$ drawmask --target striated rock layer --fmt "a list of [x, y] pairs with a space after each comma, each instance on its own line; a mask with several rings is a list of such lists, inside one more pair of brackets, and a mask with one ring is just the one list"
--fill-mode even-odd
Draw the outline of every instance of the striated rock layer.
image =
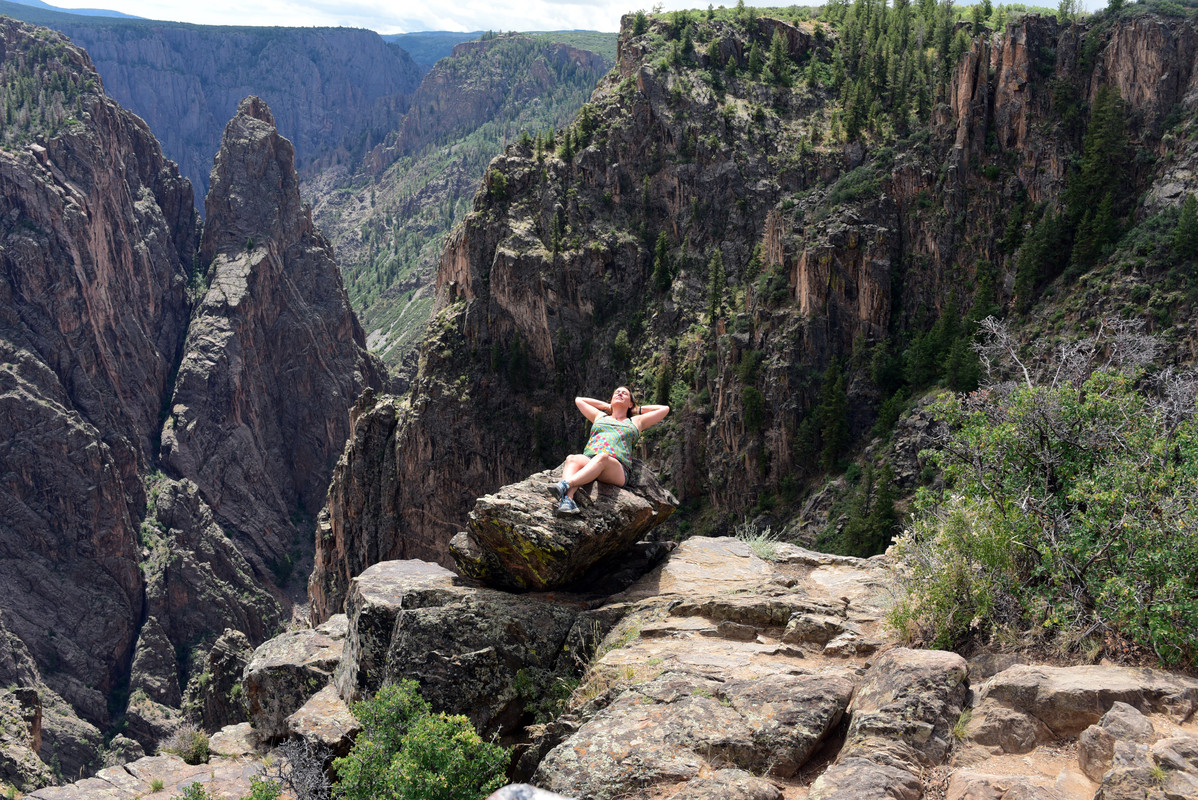
[[[188, 321], [187, 281], [198, 234], [190, 187], [163, 154], [144, 123], [102, 95], [88, 56], [59, 37], [7, 20], [0, 21], [0, 61], [7, 76], [58, 73], [78, 95], [78, 119], [58, 134], [0, 154], [0, 348], [5, 366], [0, 375], [0, 600], [5, 627], [20, 641], [36, 668], [0, 676], [5, 684], [29, 685], [41, 679], [88, 721], [81, 725], [106, 727], [110, 721], [107, 697], [127, 675], [141, 621], [145, 580], [141, 572], [138, 527], [146, 501], [141, 479], [156, 455], [160, 414]], [[47, 736], [45, 758], [57, 753], [63, 769], [76, 774], [81, 765], [77, 749]], [[40, 61], [31, 54], [39, 44], [49, 53]]]

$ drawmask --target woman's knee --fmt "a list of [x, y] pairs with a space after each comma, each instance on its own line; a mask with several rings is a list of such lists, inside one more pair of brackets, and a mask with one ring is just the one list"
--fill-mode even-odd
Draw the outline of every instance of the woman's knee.
[[586, 465], [590, 460], [587, 456], [579, 454], [572, 454], [567, 456], [566, 463], [577, 468], [580, 468]]

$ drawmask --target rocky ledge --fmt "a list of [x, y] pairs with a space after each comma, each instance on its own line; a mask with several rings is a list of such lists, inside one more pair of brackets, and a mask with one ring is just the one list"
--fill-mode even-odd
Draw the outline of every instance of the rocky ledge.
[[593, 482], [579, 488], [574, 497], [582, 512], [576, 516], [557, 517], [548, 487], [561, 479], [561, 468], [536, 474], [479, 499], [468, 517], [467, 530], [454, 536], [449, 549], [461, 573], [495, 587], [515, 591], [542, 591], [569, 586], [582, 578], [598, 562], [621, 553], [670, 516], [679, 503], [642, 462], [635, 462], [625, 487]]
[[[1104, 665], [1054, 667], [1020, 663], [1018, 656], [985, 653], [967, 661], [955, 653], [896, 647], [882, 621], [895, 592], [887, 558], [862, 559], [829, 556], [778, 543], [762, 559], [742, 540], [694, 538], [676, 547], [660, 565], [618, 594], [605, 597], [559, 593], [513, 594], [478, 585], [438, 565], [420, 561], [382, 562], [352, 580], [346, 617], [334, 617], [323, 629], [287, 634], [258, 648], [246, 669], [247, 694], [275, 699], [250, 710], [256, 734], [229, 728], [217, 735], [246, 742], [295, 735], [344, 753], [357, 727], [347, 703], [396, 680], [414, 678], [435, 709], [467, 714], [483, 731], [515, 744], [511, 785], [498, 793], [495, 800], [660, 800], [669, 796], [691, 800], [1028, 800], [1193, 800], [1198, 794], [1198, 680], [1157, 670]], [[106, 770], [84, 788], [43, 789], [38, 798], [135, 797], [152, 767], [166, 786], [183, 766], [144, 758], [114, 772]], [[254, 757], [226, 746], [204, 777], [210, 788], [234, 796]], [[547, 686], [574, 684], [570, 698], [554, 702]], [[532, 725], [531, 705], [549, 722]]]

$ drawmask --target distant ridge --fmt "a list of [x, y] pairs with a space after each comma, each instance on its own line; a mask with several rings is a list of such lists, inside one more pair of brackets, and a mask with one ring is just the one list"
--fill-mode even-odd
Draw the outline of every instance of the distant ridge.
[[454, 46], [462, 42], [478, 39], [485, 32], [481, 31], [465, 32], [441, 31], [421, 31], [409, 33], [384, 35], [382, 38], [389, 43], [396, 44], [408, 52], [416, 63], [426, 72], [440, 59], [450, 56]]
[[76, 8], [63, 8], [51, 5], [40, 0], [13, 0], [16, 4], [65, 14], [132, 19], [143, 19], [145, 18], [109, 9]]
[[[487, 32], [420, 31], [408, 33], [382, 35], [385, 41], [400, 46], [409, 53], [414, 61], [426, 72], [438, 61], [451, 55], [455, 45], [463, 42], [477, 40]], [[559, 42], [597, 53], [611, 62], [615, 62], [617, 33], [588, 30], [570, 30], [566, 31], [527, 31], [523, 33], [534, 38], [552, 42]]]

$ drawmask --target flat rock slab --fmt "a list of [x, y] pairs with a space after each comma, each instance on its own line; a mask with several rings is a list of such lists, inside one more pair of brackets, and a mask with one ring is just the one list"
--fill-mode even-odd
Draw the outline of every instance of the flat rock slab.
[[[166, 755], [142, 758], [127, 765], [102, 770], [93, 777], [68, 785], [45, 788], [25, 796], [31, 800], [150, 800], [169, 800], [181, 794], [188, 785], [199, 782], [214, 797], [223, 800], [238, 800], [251, 792], [250, 779], [262, 773], [262, 762], [252, 758], [213, 758], [207, 764], [187, 765], [179, 757]], [[156, 792], [150, 791], [155, 781], [162, 781], [162, 789]]]
[[259, 737], [253, 729], [251, 724], [247, 722], [226, 726], [209, 738], [209, 752], [214, 755], [231, 758], [256, 755], [259, 751]]
[[556, 516], [556, 504], [547, 488], [561, 478], [561, 468], [540, 473], [478, 499], [468, 518], [467, 529], [454, 537], [449, 548], [462, 574], [499, 588], [517, 591], [542, 591], [565, 587], [581, 579], [592, 566], [627, 549], [672, 514], [678, 503], [641, 462], [636, 462], [624, 487], [594, 482], [578, 489], [575, 498], [582, 510], [577, 516]]
[[260, 737], [267, 742], [288, 736], [287, 718], [298, 709], [313, 695], [329, 684], [342, 657], [345, 640], [341, 624], [332, 621], [316, 629], [285, 633], [267, 641], [257, 648], [245, 670], [243, 679], [250, 718]]
[[773, 574], [772, 566], [756, 556], [748, 544], [731, 537], [706, 538], [694, 537], [684, 542], [669, 555], [663, 563], [612, 600], [633, 601], [656, 597], [683, 596], [693, 598], [703, 598], [745, 590], [769, 579]]
[[980, 722], [970, 725], [970, 738], [979, 743], [1006, 748], [1001, 736], [1001, 728], [1010, 726], [1016, 718], [1030, 731], [1037, 731], [1036, 740], [1042, 743], [1047, 735], [1060, 738], [1076, 736], [1099, 720], [1118, 702], [1123, 702], [1143, 713], [1164, 714], [1178, 721], [1191, 718], [1198, 709], [1198, 680], [1168, 673], [1160, 670], [1094, 665], [1063, 667], [1017, 665], [995, 675], [984, 684], [975, 714]]
[[[854, 689], [851, 681], [838, 675], [775, 675], [758, 680], [715, 681], [684, 673], [669, 673], [624, 692], [546, 756], [533, 779], [536, 784], [562, 794], [609, 800], [652, 785], [686, 783], [709, 775], [720, 767], [730, 766], [758, 774], [769, 772], [789, 777], [803, 765], [842, 716]], [[741, 791], [737, 796], [755, 796]]]
[[524, 702], [515, 689], [516, 675], [522, 670], [550, 670], [561, 653], [582, 605], [568, 599], [533, 594], [519, 595], [465, 584], [447, 569], [423, 562], [404, 561], [375, 564], [352, 580], [347, 601], [349, 629], [344, 656], [334, 682], [342, 698], [353, 699], [373, 694], [381, 685], [413, 678], [435, 710], [467, 714], [479, 728], [490, 732], [519, 723]]

